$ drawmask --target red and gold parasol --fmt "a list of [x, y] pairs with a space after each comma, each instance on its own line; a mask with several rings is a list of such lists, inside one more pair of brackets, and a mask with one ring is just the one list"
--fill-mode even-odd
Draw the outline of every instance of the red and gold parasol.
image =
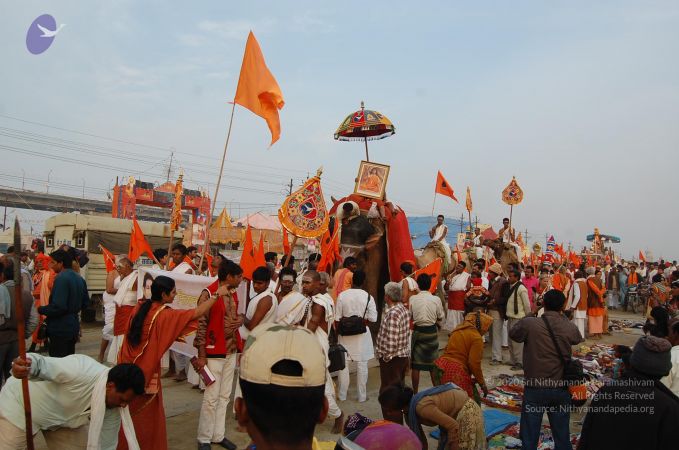
[[366, 155], [366, 160], [369, 161], [368, 148], [367, 141], [383, 139], [395, 134], [395, 128], [391, 121], [385, 116], [379, 112], [372, 110], [366, 110], [363, 101], [361, 103], [361, 109], [352, 113], [345, 118], [336, 131], [334, 135], [335, 140], [346, 141], [362, 141], [365, 143]]

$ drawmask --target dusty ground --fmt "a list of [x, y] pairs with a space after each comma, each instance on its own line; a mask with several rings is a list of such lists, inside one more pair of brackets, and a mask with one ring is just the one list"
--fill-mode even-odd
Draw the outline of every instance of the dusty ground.
[[[169, 448], [174, 450], [196, 448], [196, 433], [202, 397], [200, 390], [191, 389], [187, 383], [177, 383], [172, 380], [163, 380], [163, 391], [167, 422]], [[375, 365], [369, 370], [368, 393], [369, 401], [360, 404], [355, 401], [356, 395], [353, 375], [347, 401], [341, 402], [340, 406], [347, 415], [357, 412], [371, 418], [381, 418], [381, 411], [377, 402], [377, 394], [379, 386], [379, 371]], [[101, 333], [101, 324], [85, 324], [82, 341], [78, 345], [75, 351], [95, 357], [98, 355]], [[601, 341], [591, 341], [615, 344], [632, 345], [641, 334], [641, 330], [633, 330], [629, 332], [616, 332], [604, 337]], [[237, 432], [232, 411], [228, 411], [226, 428], [227, 437], [237, 444], [239, 448], [244, 448], [250, 441], [247, 434]], [[508, 366], [489, 366], [490, 347], [487, 343], [483, 369], [486, 378], [503, 373], [511, 373]], [[316, 428], [316, 436], [321, 440], [336, 440], [337, 436], [330, 433], [332, 422], [328, 420]], [[640, 315], [615, 311], [611, 311], [610, 318], [642, 320]], [[574, 414], [571, 419], [573, 431], [578, 431], [580, 427], [581, 415]], [[37, 449], [46, 449], [43, 439], [39, 435], [36, 441]], [[423, 374], [421, 384], [423, 388], [431, 386], [431, 381]], [[447, 336], [441, 333], [440, 338], [440, 346], [445, 347]], [[436, 442], [430, 438], [430, 448], [435, 448]], [[216, 449], [222, 447], [212, 446]]]

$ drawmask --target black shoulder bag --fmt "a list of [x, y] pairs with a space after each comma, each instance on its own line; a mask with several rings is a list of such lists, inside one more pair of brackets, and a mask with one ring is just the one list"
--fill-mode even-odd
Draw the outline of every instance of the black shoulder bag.
[[365, 309], [362, 317], [355, 315], [347, 317], [342, 317], [339, 322], [338, 327], [338, 334], [342, 336], [350, 336], [362, 334], [366, 332], [367, 330], [365, 322], [365, 318], [369, 304], [370, 298], [370, 293], [368, 296]]

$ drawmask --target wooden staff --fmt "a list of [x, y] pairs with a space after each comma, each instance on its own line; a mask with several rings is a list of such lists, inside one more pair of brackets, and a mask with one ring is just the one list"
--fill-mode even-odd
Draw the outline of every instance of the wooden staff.
[[171, 254], [173, 245], [174, 237], [174, 230], [172, 229], [172, 225], [170, 225], [170, 232], [171, 232], [169, 244], [168, 253], [168, 258], [165, 266], [165, 270], [169, 270], [169, 265], [172, 258], [171, 259]]
[[217, 183], [215, 187], [215, 193], [212, 202], [210, 215], [210, 219], [206, 225], [205, 243], [198, 267], [201, 268], [210, 242], [209, 235], [212, 217], [214, 217], [215, 208], [217, 203], [217, 199], [222, 178], [226, 155], [231, 133], [233, 120], [235, 109], [235, 100], [232, 104], [232, 109], [230, 117], [228, 129], [219, 172]]
[[[17, 329], [19, 353], [19, 357], [26, 361], [25, 328], [25, 324], [23, 304], [21, 268], [20, 254], [21, 250], [21, 235], [18, 217], [15, 217], [14, 232], [14, 271], [15, 291], [14, 295]], [[32, 428], [32, 418], [28, 378], [22, 378], [22, 390], [25, 418], [26, 425], [25, 425], [27, 448], [29, 450], [33, 450], [34, 446]]]

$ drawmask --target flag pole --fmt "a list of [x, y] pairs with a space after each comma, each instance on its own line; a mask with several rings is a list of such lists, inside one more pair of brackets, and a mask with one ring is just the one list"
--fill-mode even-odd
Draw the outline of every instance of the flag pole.
[[[19, 356], [26, 361], [25, 324], [25, 320], [23, 304], [20, 252], [21, 254], [21, 235], [18, 217], [15, 216], [14, 233], [14, 258], [13, 256], [15, 289], [14, 296], [18, 338]], [[34, 450], [32, 426], [32, 416], [29, 389], [28, 378], [22, 378], [22, 391], [26, 428], [25, 430], [26, 434], [27, 450]]]
[[433, 216], [434, 215], [435, 203], [436, 197], [436, 193], [435, 191], [434, 196], [433, 202], [431, 215]]
[[[219, 190], [223, 173], [224, 166], [231, 133], [235, 109], [235, 99], [232, 105], [232, 107], [226, 139], [219, 172], [214, 196], [212, 201], [210, 217], [210, 222], [214, 214]], [[205, 255], [210, 243], [209, 236], [211, 225], [212, 224], [208, 222], [206, 229], [205, 243], [198, 268], [201, 268]]]

